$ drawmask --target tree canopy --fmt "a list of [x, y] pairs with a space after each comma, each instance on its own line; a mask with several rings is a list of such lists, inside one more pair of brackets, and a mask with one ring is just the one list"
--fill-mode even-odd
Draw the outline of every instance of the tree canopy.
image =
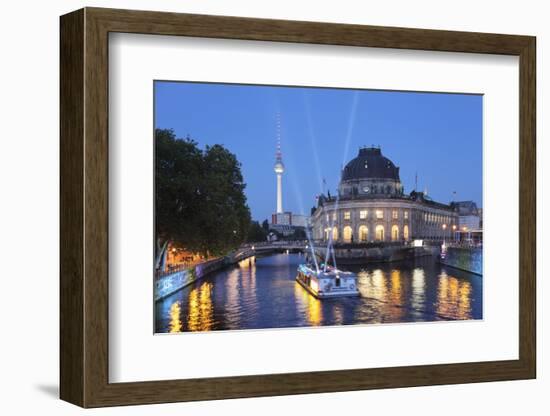
[[250, 224], [249, 230], [247, 238], [247, 242], [259, 242], [266, 241], [268, 232], [261, 226], [259, 222], [253, 220]]
[[251, 218], [244, 191], [245, 185], [241, 171], [241, 166], [236, 157], [222, 145], [207, 146], [202, 151], [194, 140], [177, 138], [172, 129], [156, 129], [155, 134], [155, 222], [157, 241], [157, 246], [161, 247], [163, 242], [169, 241], [174, 245], [205, 255], [222, 255], [237, 247], [247, 239]]

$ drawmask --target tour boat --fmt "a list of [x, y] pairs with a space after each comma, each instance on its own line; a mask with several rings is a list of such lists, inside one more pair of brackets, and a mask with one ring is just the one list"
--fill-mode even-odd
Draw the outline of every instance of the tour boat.
[[341, 271], [334, 267], [328, 266], [317, 271], [315, 266], [307, 264], [299, 264], [298, 271], [296, 279], [298, 283], [314, 296], [320, 299], [330, 298], [344, 296], [358, 296], [359, 292], [357, 286], [357, 277], [354, 273]]

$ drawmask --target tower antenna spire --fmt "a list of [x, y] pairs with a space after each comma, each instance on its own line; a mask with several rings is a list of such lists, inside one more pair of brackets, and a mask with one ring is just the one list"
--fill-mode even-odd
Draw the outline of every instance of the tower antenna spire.
[[276, 135], [277, 141], [276, 154], [276, 158], [278, 161], [282, 160], [281, 141], [281, 123], [280, 114], [281, 113], [277, 112], [276, 127]]
[[276, 158], [274, 168], [277, 178], [277, 214], [283, 214], [282, 193], [282, 175], [284, 172], [284, 165], [282, 160], [281, 141], [281, 127], [280, 114], [281, 113], [277, 112], [276, 125], [276, 134], [277, 138], [276, 153]]

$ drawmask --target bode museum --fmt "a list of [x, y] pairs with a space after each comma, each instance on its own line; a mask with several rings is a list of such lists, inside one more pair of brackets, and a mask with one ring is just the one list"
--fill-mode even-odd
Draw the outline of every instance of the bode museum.
[[359, 149], [359, 154], [344, 167], [338, 189], [338, 197], [321, 195], [318, 199], [318, 204], [312, 215], [311, 222], [314, 239], [327, 241], [331, 239], [336, 243], [404, 242], [416, 239], [435, 240], [451, 239], [458, 226], [458, 215], [453, 204], [450, 205], [436, 202], [422, 192], [413, 191], [406, 195], [399, 174], [399, 168], [390, 160], [383, 156], [380, 148], [366, 147]]

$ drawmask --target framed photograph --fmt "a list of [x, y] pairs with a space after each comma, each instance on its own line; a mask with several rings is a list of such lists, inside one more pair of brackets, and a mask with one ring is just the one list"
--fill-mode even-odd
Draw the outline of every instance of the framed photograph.
[[536, 208], [535, 141], [535, 37], [91, 8], [61, 16], [61, 369], [60, 398], [83, 407], [93, 407], [525, 379], [536, 378], [535, 287]]

